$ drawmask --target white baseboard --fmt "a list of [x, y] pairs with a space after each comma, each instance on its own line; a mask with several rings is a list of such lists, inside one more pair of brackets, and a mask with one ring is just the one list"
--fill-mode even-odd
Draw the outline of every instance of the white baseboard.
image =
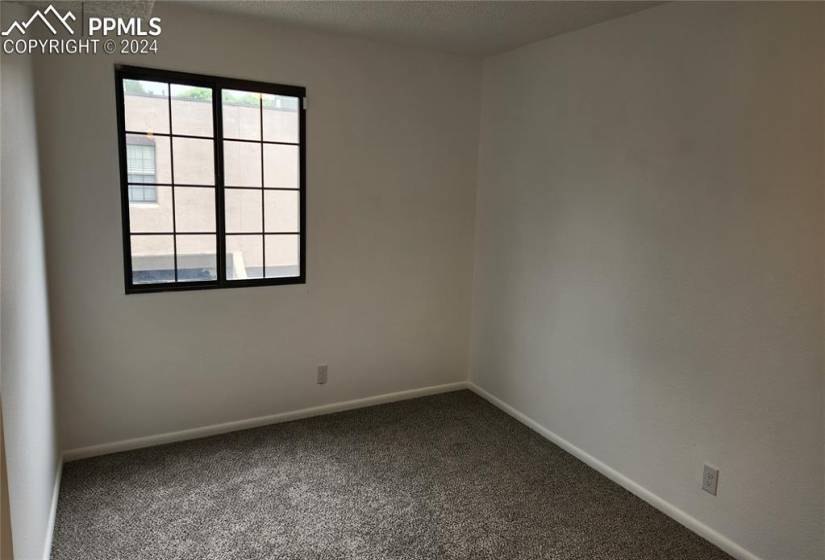
[[[577, 458], [697, 534], [714, 544], [738, 560], [763, 560], [756, 555], [698, 520], [556, 434], [472, 382], [464, 381], [385, 394], [291, 411], [259, 417], [98, 445], [68, 450], [63, 453], [63, 460], [67, 462], [84, 458], [198, 438], [305, 418], [464, 389], [469, 389]], [[44, 560], [49, 560], [53, 534], [62, 469], [62, 462], [56, 478], [44, 555]]]
[[125, 440], [97, 445], [67, 450], [62, 454], [66, 462], [80, 459], [169, 443], [199, 438], [310, 417], [404, 400], [435, 394], [449, 392], [469, 388], [466, 381], [457, 382], [385, 394], [313, 407], [242, 420]]
[[50, 513], [48, 522], [43, 554], [42, 556], [43, 560], [50, 560], [55, 526], [59, 494], [62, 476], [63, 464], [63, 458], [61, 455], [54, 483]]
[[543, 426], [534, 420], [472, 382], [468, 382], [468, 388], [497, 407], [591, 467], [692, 531], [718, 547], [738, 560], [763, 560], [756, 555], [700, 521], [584, 451]]

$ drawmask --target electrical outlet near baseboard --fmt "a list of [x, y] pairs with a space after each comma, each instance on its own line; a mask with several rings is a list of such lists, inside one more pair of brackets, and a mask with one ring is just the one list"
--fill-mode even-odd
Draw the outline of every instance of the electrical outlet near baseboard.
[[328, 366], [324, 364], [318, 366], [317, 371], [317, 384], [326, 384], [328, 376]]
[[702, 480], [702, 489], [708, 493], [715, 496], [717, 495], [719, 473], [719, 469], [705, 463]]

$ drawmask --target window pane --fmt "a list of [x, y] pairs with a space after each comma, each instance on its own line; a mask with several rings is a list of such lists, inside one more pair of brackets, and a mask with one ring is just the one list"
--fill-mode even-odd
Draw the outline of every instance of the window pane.
[[170, 146], [168, 137], [147, 135], [127, 134], [126, 139], [127, 169], [128, 181], [132, 183], [171, 183], [171, 173]]
[[125, 127], [127, 131], [169, 133], [169, 120], [168, 89], [167, 84], [155, 82], [138, 80], [123, 80]]
[[131, 235], [132, 280], [134, 284], [142, 284], [174, 282], [174, 250], [173, 237], [169, 235], [151, 235], [145, 236]]
[[173, 138], [174, 158], [174, 178], [176, 184], [187, 184], [214, 185], [214, 161], [213, 140], [183, 138]]
[[228, 280], [254, 278], [261, 278], [263, 274], [263, 237], [259, 235], [245, 235], [239, 236], [227, 235], [226, 240], [226, 276]]
[[150, 205], [156, 204], [158, 201], [157, 187], [153, 185], [137, 184], [132, 184], [128, 186], [128, 199], [130, 203], [135, 203], [139, 205], [142, 203], [146, 203]]
[[282, 188], [299, 189], [299, 183], [298, 146], [265, 144], [264, 147], [264, 186], [270, 188]]
[[172, 129], [173, 134], [204, 136], [213, 136], [212, 110], [212, 90], [208, 88], [171, 84], [171, 91]]
[[262, 98], [263, 110], [263, 139], [267, 141], [298, 143], [299, 139], [298, 98], [264, 94]]
[[[134, 196], [134, 201], [129, 204], [130, 228], [131, 233], [165, 232], [170, 234], [173, 230], [171, 187], [162, 187], [135, 185], [129, 185], [130, 202]], [[153, 195], [155, 200], [150, 200]]]
[[156, 168], [155, 153], [155, 143], [145, 144], [132, 143], [127, 145], [127, 171], [130, 176], [136, 176], [145, 179], [133, 182], [154, 183], [155, 172]]
[[175, 216], [177, 233], [196, 232], [215, 232], [215, 189], [211, 188], [189, 187], [175, 187]]
[[300, 276], [299, 243], [299, 235], [266, 235], [265, 244], [265, 261], [266, 269], [265, 274], [266, 278], [288, 277]]
[[[254, 91], [255, 84], [220, 78], [169, 73], [119, 68], [117, 75], [149, 79], [121, 79], [122, 107], [121, 174], [128, 213], [124, 227], [130, 246], [127, 265], [133, 271], [126, 284], [141, 287], [157, 283], [160, 290], [175, 289], [174, 282], [208, 282], [208, 287], [218, 287], [219, 250], [225, 250], [227, 280], [294, 278], [303, 275], [301, 245], [304, 224], [301, 212], [302, 190], [302, 88], [287, 89], [288, 96]], [[225, 89], [223, 85], [247, 88], [251, 90]], [[222, 122], [214, 122], [216, 112], [220, 110]]]
[[298, 232], [300, 228], [299, 221], [299, 191], [265, 191], [265, 232]]
[[257, 143], [224, 141], [224, 162], [225, 184], [229, 186], [244, 186], [261, 187], [261, 145]]
[[257, 93], [232, 90], [222, 90], [223, 134], [225, 138], [261, 140], [260, 122], [261, 117], [260, 110], [260, 95]]
[[255, 232], [262, 232], [262, 191], [243, 189], [224, 189], [224, 200], [226, 214], [225, 223], [226, 233]]
[[216, 235], [177, 235], [178, 266], [178, 282], [213, 280], [217, 278]]

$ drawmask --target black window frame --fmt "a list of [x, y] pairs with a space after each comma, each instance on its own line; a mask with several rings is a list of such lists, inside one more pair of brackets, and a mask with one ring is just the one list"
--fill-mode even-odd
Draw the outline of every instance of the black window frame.
[[[117, 116], [117, 127], [120, 171], [125, 294], [300, 284], [306, 284], [306, 243], [307, 231], [306, 208], [307, 200], [306, 177], [306, 87], [205, 75], [135, 66], [115, 65], [115, 85]], [[212, 89], [212, 99], [215, 199], [216, 258], [217, 276], [216, 280], [180, 281], [160, 283], [133, 283], [132, 269], [131, 238], [127, 161], [126, 135], [132, 133], [145, 134], [145, 131], [129, 131], [125, 129], [124, 80], [143, 80], [198, 87], [206, 87]], [[226, 280], [226, 237], [224, 198], [224, 139], [223, 133], [222, 104], [221, 89], [240, 90], [298, 98], [299, 136], [298, 140], [299, 156], [299, 275], [290, 277], [258, 278]], [[264, 141], [262, 130], [261, 146], [267, 143], [279, 143]], [[170, 118], [170, 150], [172, 133]], [[264, 243], [267, 234], [263, 228]], [[189, 135], [173, 135], [185, 138]], [[261, 190], [267, 191], [262, 183]], [[171, 90], [168, 94], [171, 104]]]

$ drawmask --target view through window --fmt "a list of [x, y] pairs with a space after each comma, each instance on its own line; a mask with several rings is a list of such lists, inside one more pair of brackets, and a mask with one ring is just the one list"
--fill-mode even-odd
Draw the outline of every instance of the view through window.
[[304, 88], [127, 67], [118, 67], [117, 75], [123, 205], [126, 291], [148, 291], [272, 284], [299, 283], [305, 280]]

